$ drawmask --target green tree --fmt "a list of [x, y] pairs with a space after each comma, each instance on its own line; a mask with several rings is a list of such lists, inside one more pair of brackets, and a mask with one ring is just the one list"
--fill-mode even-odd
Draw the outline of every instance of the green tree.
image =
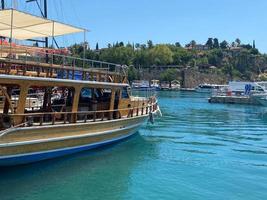
[[131, 81], [139, 79], [138, 74], [138, 73], [137, 69], [133, 66], [131, 65], [128, 69], [128, 79], [131, 83]]
[[133, 63], [134, 56], [134, 52], [133, 48], [129, 47], [126, 47], [122, 46], [120, 47], [116, 47], [104, 49], [101, 52], [100, 57], [99, 59], [103, 61], [109, 62], [116, 63], [124, 64], [129, 66], [130, 65]]
[[168, 46], [164, 45], [156, 45], [156, 46], [149, 50], [150, 60], [151, 58], [152, 64], [160, 65], [164, 65], [171, 64], [173, 61], [173, 57], [172, 59], [173, 53]]
[[152, 40], [148, 40], [147, 43], [147, 45], [149, 49], [153, 48], [153, 44]]
[[238, 47], [239, 46], [241, 45], [241, 41], [238, 37], [235, 41]]
[[168, 82], [170, 87], [171, 87], [171, 81], [176, 80], [177, 78], [177, 71], [174, 69], [168, 69], [164, 71], [164, 72], [160, 74], [160, 80], [162, 81], [166, 81]]
[[218, 49], [220, 47], [219, 44], [219, 40], [216, 38], [214, 38], [213, 41], [213, 48]]
[[140, 47], [141, 49], [145, 50], [146, 48], [146, 44], [141, 44]]
[[176, 42], [175, 45], [177, 47], [181, 47], [181, 44], [178, 42]]
[[249, 44], [243, 44], [239, 46], [243, 48], [244, 48], [248, 50], [252, 49], [253, 47]]
[[96, 44], [96, 51], [100, 50], [99, 49], [99, 46], [97, 42]]
[[236, 43], [234, 42], [232, 42], [231, 45], [231, 47], [236, 47]]
[[228, 47], [228, 42], [225, 40], [220, 43], [220, 48], [223, 49], [227, 49]]
[[139, 49], [141, 45], [139, 44], [141, 43], [136, 43], [135, 46], [136, 49]]
[[213, 65], [219, 67], [217, 66], [222, 66], [223, 57], [223, 53], [222, 49], [214, 49], [212, 50], [207, 53], [208, 61], [209, 64]]
[[250, 48], [250, 53], [254, 55], [260, 54], [259, 53], [258, 49], [254, 48], [252, 48], [251, 50]]
[[193, 39], [190, 43], [191, 46], [194, 47], [196, 46], [196, 41], [194, 40]]
[[206, 57], [200, 57], [202, 58], [198, 58], [196, 61], [196, 65], [201, 65], [199, 66], [204, 65], [210, 64], [209, 63], [208, 58]]
[[213, 47], [213, 38], [208, 38], [208, 39], [206, 43], [206, 44], [209, 48], [210, 49], [214, 48]]

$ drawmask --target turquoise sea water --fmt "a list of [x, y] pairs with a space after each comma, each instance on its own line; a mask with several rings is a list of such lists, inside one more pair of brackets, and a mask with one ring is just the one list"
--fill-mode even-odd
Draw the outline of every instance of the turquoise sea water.
[[206, 95], [187, 92], [160, 92], [159, 97], [163, 117], [157, 120], [153, 126], [144, 124], [137, 135], [121, 143], [104, 148], [33, 164], [6, 169], [0, 169], [0, 200], [54, 200], [103, 199], [107, 200], [134, 199], [139, 200], [162, 199], [171, 200], [182, 199], [207, 200], [222, 199], [245, 200], [262, 200], [267, 199], [267, 109], [262, 107], [239, 105], [208, 104]]

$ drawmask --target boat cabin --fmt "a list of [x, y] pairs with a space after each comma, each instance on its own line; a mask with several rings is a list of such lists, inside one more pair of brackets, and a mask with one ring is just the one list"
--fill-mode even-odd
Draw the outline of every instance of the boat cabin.
[[151, 102], [144, 98], [133, 98], [130, 93], [125, 66], [112, 63], [98, 61], [82, 58], [72, 57], [66, 49], [58, 49], [42, 48], [35, 46], [18, 45], [13, 42], [13, 39], [21, 40], [30, 39], [41, 37], [52, 37], [52, 48], [55, 35], [57, 36], [81, 32], [86, 32], [86, 30], [51, 20], [45, 19], [12, 9], [0, 10], [0, 41], [0, 130], [14, 127], [26, 125], [40, 125], [62, 123], [73, 123], [90, 120], [94, 121], [107, 119], [109, 120], [132, 116], [134, 108], [137, 115], [144, 114]]

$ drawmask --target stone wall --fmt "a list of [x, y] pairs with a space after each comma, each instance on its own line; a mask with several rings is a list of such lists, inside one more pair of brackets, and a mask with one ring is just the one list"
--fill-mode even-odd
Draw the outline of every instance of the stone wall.
[[[176, 69], [177, 73], [176, 76], [177, 76], [176, 80], [180, 80], [181, 82], [181, 86], [184, 88], [194, 88], [200, 84], [206, 83], [215, 84], [224, 84], [228, 83], [228, 78], [221, 75], [219, 75], [214, 71], [210, 70], [204, 71], [201, 72], [196, 69], [189, 68], [187, 69]], [[160, 74], [165, 70], [167, 70], [162, 68], [154, 69], [156, 68], [151, 68], [149, 69], [140, 69], [139, 71], [140, 75], [140, 79], [145, 80], [149, 80], [156, 79], [160, 80]]]
[[224, 84], [228, 83], [227, 77], [220, 75], [215, 72], [211, 71], [204, 72], [200, 72], [195, 69], [186, 69], [181, 72], [182, 79], [182, 84], [181, 82], [183, 88], [194, 88], [200, 84], [206, 83], [211, 84]]

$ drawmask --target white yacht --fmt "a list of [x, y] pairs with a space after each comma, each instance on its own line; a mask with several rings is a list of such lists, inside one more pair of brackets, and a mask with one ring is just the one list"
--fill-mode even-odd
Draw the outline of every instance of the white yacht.
[[227, 85], [211, 84], [203, 83], [205, 84], [200, 84], [196, 87], [196, 91], [198, 92], [205, 93], [211, 93], [215, 90], [218, 90], [222, 88], [227, 87]]

